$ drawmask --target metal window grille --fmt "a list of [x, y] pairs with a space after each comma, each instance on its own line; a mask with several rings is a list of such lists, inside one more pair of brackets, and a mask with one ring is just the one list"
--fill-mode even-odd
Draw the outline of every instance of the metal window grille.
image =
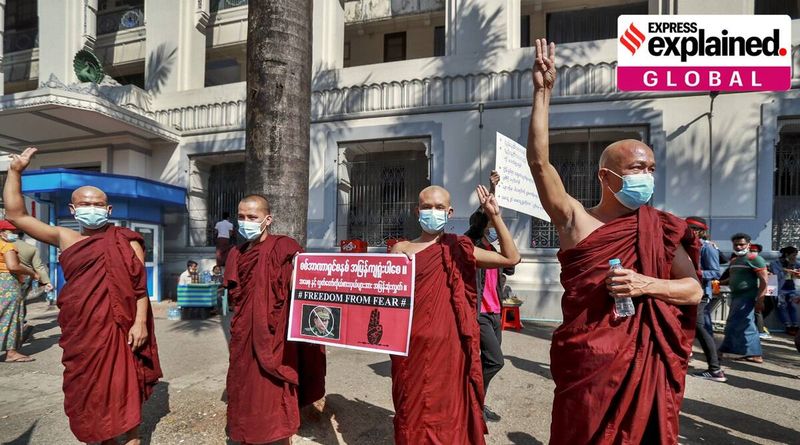
[[776, 147], [775, 154], [775, 162], [772, 235], [772, 249], [777, 250], [784, 246], [791, 245], [797, 246], [800, 242], [800, 133], [783, 133]]
[[[597, 178], [598, 167], [600, 156], [605, 147], [615, 141], [622, 139], [637, 139], [647, 142], [647, 129], [643, 127], [634, 128], [606, 128], [563, 130], [555, 130], [551, 132], [550, 161], [558, 172], [568, 194], [577, 200], [585, 207], [592, 207], [599, 203], [602, 193], [600, 184]], [[536, 218], [532, 218], [532, 226], [530, 247], [545, 248], [558, 248], [560, 243], [557, 231], [553, 224]]]
[[232, 216], [236, 214], [239, 201], [244, 198], [246, 189], [245, 178], [245, 162], [240, 162], [215, 165], [211, 167], [208, 181], [207, 210], [207, 225], [206, 232], [207, 246], [212, 246], [214, 242], [213, 232], [215, 224], [222, 219], [224, 212], [228, 212]]
[[340, 155], [340, 169], [338, 227], [339, 239], [360, 239], [367, 242], [369, 246], [385, 246], [388, 239], [401, 237], [408, 239], [418, 237], [420, 229], [413, 214], [420, 189], [430, 185], [428, 170], [429, 161], [424, 150], [409, 150], [353, 154], [344, 149]]

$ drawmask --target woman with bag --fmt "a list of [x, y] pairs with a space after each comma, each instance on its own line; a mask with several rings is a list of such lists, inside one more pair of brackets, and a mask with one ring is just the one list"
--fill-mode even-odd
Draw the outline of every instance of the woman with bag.
[[22, 342], [22, 300], [20, 290], [20, 279], [27, 275], [38, 281], [38, 275], [31, 269], [20, 264], [16, 249], [13, 244], [17, 235], [12, 232], [17, 230], [15, 226], [6, 220], [0, 220], [0, 351], [6, 352], [5, 362], [30, 362], [36, 360], [18, 352]]

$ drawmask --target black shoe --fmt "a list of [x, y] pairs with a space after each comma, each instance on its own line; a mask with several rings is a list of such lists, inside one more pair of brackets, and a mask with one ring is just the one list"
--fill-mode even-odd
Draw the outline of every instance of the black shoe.
[[497, 422], [501, 420], [501, 416], [494, 412], [490, 410], [488, 406], [484, 406], [484, 417], [485, 421], [492, 422]]

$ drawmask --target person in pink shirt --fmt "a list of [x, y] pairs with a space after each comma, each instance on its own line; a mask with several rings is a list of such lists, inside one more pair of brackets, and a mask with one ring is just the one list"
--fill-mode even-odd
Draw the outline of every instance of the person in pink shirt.
[[[478, 319], [480, 330], [481, 361], [483, 374], [484, 392], [488, 390], [489, 383], [504, 365], [504, 358], [501, 348], [502, 337], [501, 320], [501, 300], [505, 283], [505, 276], [514, 274], [514, 267], [503, 269], [477, 269]], [[492, 251], [496, 250], [493, 244], [497, 239], [497, 235], [487, 216], [479, 209], [470, 216], [470, 227], [465, 234], [471, 239], [476, 246]], [[484, 416], [487, 421], [499, 421], [501, 417], [484, 404]], [[494, 193], [494, 189], [500, 178], [497, 172], [493, 171], [491, 177], [490, 193]]]

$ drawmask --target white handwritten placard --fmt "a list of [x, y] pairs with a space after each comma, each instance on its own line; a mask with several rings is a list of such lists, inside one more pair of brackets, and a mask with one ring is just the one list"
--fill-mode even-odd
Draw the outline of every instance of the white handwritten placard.
[[499, 205], [549, 222], [550, 218], [543, 208], [527, 162], [525, 147], [498, 132], [496, 138], [496, 161], [495, 168], [499, 174], [501, 179], [496, 189], [495, 194]]

